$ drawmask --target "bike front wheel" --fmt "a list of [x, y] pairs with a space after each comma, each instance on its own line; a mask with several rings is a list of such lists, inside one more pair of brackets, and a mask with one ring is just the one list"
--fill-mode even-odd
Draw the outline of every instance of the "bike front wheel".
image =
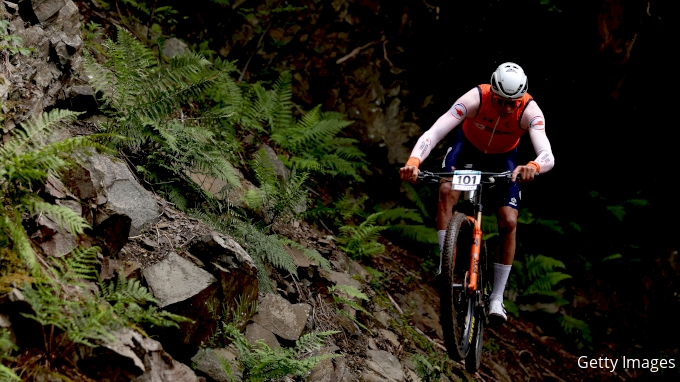
[[468, 295], [466, 286], [467, 280], [467, 273], [470, 263], [470, 252], [473, 239], [473, 225], [466, 215], [455, 211], [450, 221], [447, 231], [442, 258], [442, 272], [443, 282], [440, 288], [441, 312], [441, 321], [444, 334], [444, 338], [449, 355], [452, 359], [459, 360], [466, 358], [475, 339], [475, 325], [480, 321], [475, 314], [475, 301], [474, 296]]

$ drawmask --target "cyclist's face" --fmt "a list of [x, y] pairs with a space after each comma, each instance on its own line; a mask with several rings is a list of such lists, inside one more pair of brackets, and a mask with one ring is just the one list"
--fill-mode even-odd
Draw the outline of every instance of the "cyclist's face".
[[493, 99], [492, 100], [493, 107], [501, 114], [509, 114], [516, 110], [521, 106], [522, 102], [521, 100], [515, 100], [502, 98], [495, 94], [492, 94]]

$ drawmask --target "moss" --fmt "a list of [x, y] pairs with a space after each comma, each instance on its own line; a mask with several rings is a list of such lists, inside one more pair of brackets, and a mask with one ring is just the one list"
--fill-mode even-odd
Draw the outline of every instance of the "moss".
[[17, 285], [21, 285], [25, 282], [30, 284], [33, 280], [29, 273], [26, 270], [20, 258], [15, 252], [8, 248], [0, 248], [0, 294], [8, 293], [12, 288], [12, 284]]

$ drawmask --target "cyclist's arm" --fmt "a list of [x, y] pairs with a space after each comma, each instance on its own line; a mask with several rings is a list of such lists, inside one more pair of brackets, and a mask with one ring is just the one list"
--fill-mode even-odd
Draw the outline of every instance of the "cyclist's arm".
[[521, 123], [522, 128], [528, 128], [531, 141], [537, 156], [535, 160], [529, 163], [534, 162], [538, 167], [538, 173], [544, 173], [553, 168], [555, 162], [550, 143], [547, 137], [545, 129], [545, 119], [541, 110], [535, 102], [530, 102], [523, 115]]
[[420, 163], [425, 160], [435, 146], [450, 132], [455, 128], [468, 116], [475, 116], [479, 107], [481, 102], [479, 89], [476, 87], [466, 93], [457, 100], [449, 111], [440, 117], [429, 130], [422, 135], [417, 142], [406, 165], [419, 167]]

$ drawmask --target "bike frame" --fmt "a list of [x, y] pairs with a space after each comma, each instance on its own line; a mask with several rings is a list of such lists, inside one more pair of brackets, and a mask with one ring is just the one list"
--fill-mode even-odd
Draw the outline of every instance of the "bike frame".
[[[468, 273], [468, 281], [466, 287], [468, 294], [472, 294], [476, 291], [480, 289], [479, 280], [479, 265], [481, 258], [481, 249], [483, 232], [481, 228], [482, 216], [482, 192], [484, 184], [495, 183], [495, 179], [500, 178], [504, 178], [508, 179], [512, 176], [510, 171], [500, 173], [494, 172], [481, 172], [482, 179], [486, 177], [490, 180], [483, 180], [477, 186], [475, 190], [466, 191], [462, 191], [459, 200], [454, 209], [463, 212], [466, 208], [468, 211], [467, 216], [473, 227], [473, 240], [470, 252], [470, 267]], [[446, 172], [438, 173], [424, 172], [419, 176], [424, 179], [437, 179], [437, 181], [451, 182], [454, 172]], [[453, 289], [461, 289], [465, 286], [458, 284], [454, 284]]]

